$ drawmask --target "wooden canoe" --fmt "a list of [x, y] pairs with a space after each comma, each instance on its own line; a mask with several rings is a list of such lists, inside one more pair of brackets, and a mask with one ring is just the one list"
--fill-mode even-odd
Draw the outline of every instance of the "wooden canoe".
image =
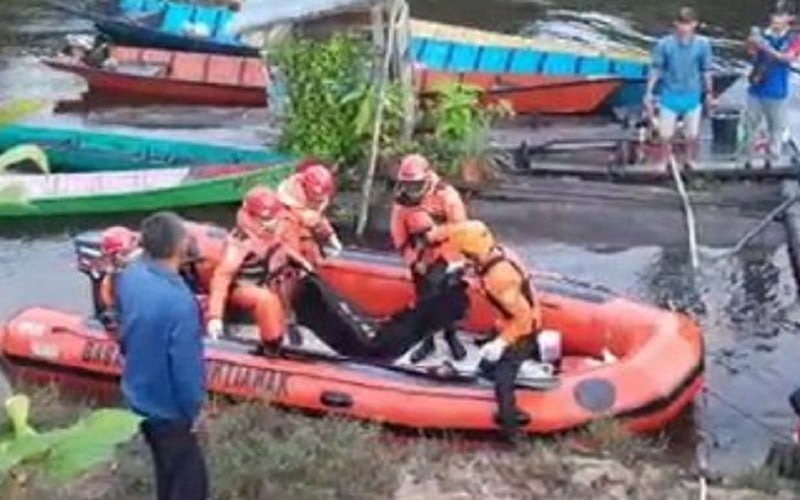
[[622, 78], [604, 77], [552, 77], [534, 74], [522, 75], [509, 75], [473, 72], [469, 73], [453, 73], [424, 70], [417, 73], [417, 89], [421, 94], [434, 92], [439, 85], [451, 82], [458, 82], [478, 87], [486, 91], [483, 99], [484, 103], [495, 103], [502, 100], [508, 102], [517, 114], [583, 114], [596, 112], [618, 88], [622, 83]]
[[[626, 107], [640, 105], [643, 99], [650, 62], [647, 53], [638, 50], [624, 51], [604, 51], [573, 42], [535, 39], [437, 23], [415, 20], [412, 24], [413, 39], [411, 45], [412, 58], [428, 70], [453, 73], [499, 74], [508, 77], [523, 75], [540, 75], [554, 77], [596, 77], [601, 76], [622, 78], [623, 82], [607, 102], [607, 107]], [[734, 72], [720, 72], [714, 75], [714, 90], [717, 95], [724, 93], [741, 75]]]
[[[292, 162], [265, 166], [237, 165], [171, 168], [147, 170], [53, 174], [8, 174], [0, 177], [0, 218], [15, 218], [19, 217], [155, 211], [166, 209], [206, 206], [239, 202], [246, 192], [252, 187], [259, 184], [274, 187], [294, 170]], [[11, 197], [2, 193], [15, 193]]]
[[192, 53], [119, 46], [112, 48], [110, 56], [114, 62], [111, 67], [93, 67], [71, 58], [62, 57], [41, 59], [44, 63], [56, 69], [73, 73], [86, 80], [90, 93], [123, 96], [126, 100], [219, 106], [241, 106], [262, 107], [266, 105], [267, 70], [259, 59], [199, 53]]
[[14, 125], [0, 128], [0, 152], [21, 144], [34, 144], [43, 148], [48, 156], [53, 172], [88, 172], [148, 169], [198, 165], [228, 164], [268, 164], [289, 160], [286, 156], [266, 149], [250, 148], [204, 142], [192, 142], [149, 137], [95, 132], [83, 130], [42, 127], [26, 125]]

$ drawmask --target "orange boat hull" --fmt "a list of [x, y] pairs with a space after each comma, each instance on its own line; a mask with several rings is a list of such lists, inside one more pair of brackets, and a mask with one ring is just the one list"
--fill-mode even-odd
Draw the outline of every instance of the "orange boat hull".
[[[542, 292], [545, 326], [562, 332], [565, 352], [575, 359], [597, 358], [605, 348], [620, 357], [614, 364], [598, 363], [564, 371], [557, 387], [546, 390], [517, 389], [518, 405], [530, 418], [524, 429], [533, 434], [559, 432], [580, 427], [600, 417], [619, 417], [631, 431], [643, 432], [661, 429], [691, 403], [703, 383], [703, 341], [698, 327], [689, 318], [622, 299], [609, 293], [553, 277], [542, 277], [537, 284]], [[389, 368], [339, 359], [264, 356], [251, 353], [253, 346], [227, 340], [206, 343], [207, 388], [213, 393], [238, 398], [266, 398], [279, 405], [311, 411], [340, 413], [355, 418], [410, 428], [487, 431], [496, 430], [494, 394], [490, 383], [462, 383], [402, 373]], [[114, 392], [121, 372], [119, 349], [113, 337], [80, 315], [33, 307], [8, 320], [0, 334], [0, 344], [6, 368], [14, 375], [36, 380], [79, 384], [84, 391], [88, 384]], [[363, 253], [327, 263], [320, 272], [325, 281], [368, 313], [382, 316], [399, 310], [413, 295], [406, 271], [392, 260]], [[470, 316], [463, 327], [483, 332], [492, 322], [490, 306], [477, 296], [473, 296]]]
[[456, 82], [478, 87], [485, 92], [482, 99], [485, 104], [498, 102], [502, 100], [508, 102], [514, 111], [519, 114], [590, 114], [598, 111], [623, 82], [620, 78], [574, 77], [556, 77], [534, 74], [502, 74], [471, 72], [461, 73], [437, 72], [427, 70], [417, 73], [417, 89], [422, 93], [434, 92], [439, 85]]

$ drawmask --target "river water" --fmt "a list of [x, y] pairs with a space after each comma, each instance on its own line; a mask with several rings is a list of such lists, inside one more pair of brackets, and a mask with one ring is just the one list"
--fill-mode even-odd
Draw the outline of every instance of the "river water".
[[[716, 471], [737, 472], [761, 461], [772, 439], [788, 438], [793, 420], [785, 398], [799, 382], [796, 357], [800, 347], [797, 331], [800, 319], [786, 246], [782, 238], [766, 238], [735, 259], [714, 262], [704, 257], [704, 270], [694, 275], [689, 271], [679, 224], [660, 225], [662, 221], [680, 219], [680, 209], [645, 214], [643, 210], [571, 206], [541, 201], [502, 207], [495, 203], [479, 203], [474, 208], [492, 224], [502, 236], [539, 267], [607, 285], [630, 296], [661, 304], [671, 303], [695, 313], [707, 336], [707, 392], [700, 398], [692, 415], [670, 432], [680, 451], [693, 455], [695, 449]], [[459, 0], [457, 9], [447, 0], [417, 0], [412, 3], [415, 16], [515, 33], [535, 33], [586, 41], [596, 45], [632, 44], [646, 47], [655, 35], [662, 33], [678, 3], [664, 0]], [[81, 229], [121, 222], [135, 222], [135, 218], [91, 219], [41, 223], [13, 223], [0, 225], [0, 281], [5, 286], [0, 298], [0, 319], [23, 307], [38, 304], [77, 310], [89, 310], [88, 283], [76, 272], [68, 234]], [[31, 54], [43, 52], [66, 31], [88, 29], [84, 22], [38, 11], [18, 10], [10, 39], [15, 40], [0, 59], [0, 99], [23, 96], [50, 99], [75, 98], [81, 90], [80, 82], [40, 66]], [[749, 0], [728, 0], [717, 2], [695, 2], [707, 24], [705, 29], [729, 55], [737, 53], [734, 40], [763, 18], [768, 2]], [[170, 130], [170, 134], [256, 142], [259, 121], [228, 112], [215, 130]], [[747, 227], [757, 219], [732, 210], [711, 210], [701, 213], [709, 230], [700, 234], [701, 244], [716, 228]], [[80, 116], [43, 116], [37, 120], [90, 126], [92, 121]], [[716, 248], [704, 248], [704, 253], [715, 253], [734, 243], [735, 237], [715, 238]], [[202, 212], [193, 214], [202, 219], [224, 219], [228, 214]], [[730, 99], [740, 99], [741, 88], [733, 90]], [[155, 134], [162, 133], [149, 127], [136, 132]], [[107, 116], [101, 125], [93, 125], [111, 129]]]

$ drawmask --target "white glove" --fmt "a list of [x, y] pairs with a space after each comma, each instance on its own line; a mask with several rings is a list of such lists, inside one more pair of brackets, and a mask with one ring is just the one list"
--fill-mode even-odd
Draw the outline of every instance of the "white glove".
[[466, 263], [462, 259], [458, 261], [450, 262], [447, 264], [446, 273], [449, 274], [453, 274], [460, 271], [465, 268]]
[[503, 353], [508, 346], [508, 342], [499, 336], [482, 346], [479, 353], [481, 359], [485, 360], [492, 363], [498, 362]]
[[326, 257], [337, 257], [341, 254], [343, 250], [343, 246], [341, 242], [336, 234], [332, 234], [328, 239], [323, 247]]
[[207, 332], [209, 337], [213, 340], [218, 340], [224, 333], [224, 324], [222, 320], [217, 318], [215, 318], [208, 321], [207, 328]]

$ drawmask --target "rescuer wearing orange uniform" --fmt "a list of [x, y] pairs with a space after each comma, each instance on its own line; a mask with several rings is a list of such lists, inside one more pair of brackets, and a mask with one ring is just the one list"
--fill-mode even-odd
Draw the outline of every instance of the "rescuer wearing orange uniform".
[[237, 215], [237, 225], [229, 234], [223, 255], [214, 269], [210, 280], [207, 331], [212, 338], [217, 338], [225, 333], [223, 319], [227, 304], [250, 312], [259, 330], [263, 346], [273, 349], [279, 347], [284, 333], [287, 328], [287, 314], [289, 299], [282, 281], [291, 271], [291, 264], [304, 260], [291, 249], [292, 243], [283, 239], [279, 232], [281, 221], [288, 215], [276, 195], [264, 187], [255, 187], [247, 194]]
[[445, 241], [467, 258], [467, 267], [474, 275], [475, 285], [491, 305], [496, 314], [496, 328], [498, 335], [482, 347], [480, 353], [482, 368], [494, 375], [500, 422], [505, 437], [512, 438], [519, 424], [514, 390], [516, 377], [523, 362], [530, 358], [539, 358], [536, 336], [541, 328], [541, 313], [536, 292], [523, 265], [506, 250], [496, 244], [493, 236], [485, 224], [479, 221], [471, 220], [463, 223], [436, 228], [428, 234], [428, 240], [435, 242]]
[[332, 225], [325, 215], [325, 211], [335, 190], [335, 183], [333, 175], [330, 170], [321, 164], [312, 161], [300, 165], [295, 173], [283, 180], [277, 190], [278, 201], [287, 209], [290, 216], [282, 232], [292, 233], [291, 239], [299, 240], [299, 248], [303, 257], [314, 266], [324, 258], [339, 255], [342, 250], [342, 245]]
[[114, 307], [114, 282], [119, 272], [139, 254], [139, 238], [138, 233], [122, 226], [113, 226], [103, 231], [101, 236], [100, 249], [102, 253], [99, 272], [102, 277], [99, 285], [98, 296], [98, 320], [108, 329], [116, 329], [117, 325]]
[[[421, 237], [432, 225], [442, 225], [461, 222], [467, 220], [466, 209], [458, 191], [440, 178], [431, 168], [427, 158], [417, 154], [411, 154], [402, 159], [398, 174], [390, 225], [390, 230], [393, 243], [410, 269], [419, 296], [426, 276], [434, 266], [448, 263], [454, 256], [448, 254], [446, 248], [431, 244]], [[460, 360], [466, 356], [466, 351], [457, 338], [455, 328], [447, 328], [444, 332], [444, 336], [454, 358]], [[411, 361], [415, 363], [421, 361], [435, 350], [434, 338], [430, 335], [411, 356]]]

